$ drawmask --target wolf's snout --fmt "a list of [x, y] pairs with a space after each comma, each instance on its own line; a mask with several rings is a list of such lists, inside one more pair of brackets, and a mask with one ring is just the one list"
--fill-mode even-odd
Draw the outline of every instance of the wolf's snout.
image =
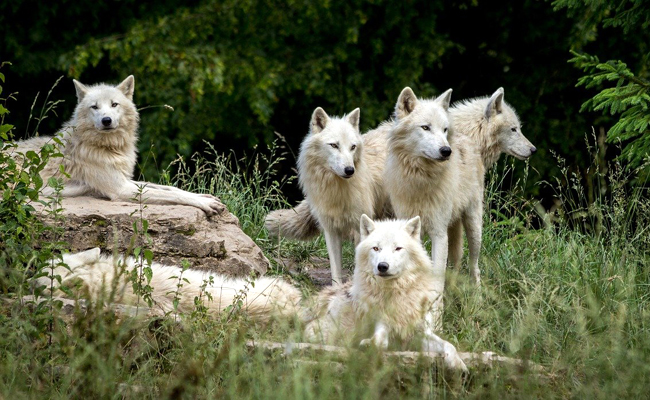
[[383, 273], [387, 272], [389, 268], [389, 264], [385, 262], [380, 262], [377, 267], [379, 272], [382, 273]]
[[103, 126], [108, 127], [111, 125], [112, 121], [113, 120], [109, 117], [103, 117], [101, 121]]
[[344, 173], [348, 176], [352, 176], [353, 175], [355, 171], [354, 167], [345, 167], [344, 169]]
[[534, 154], [537, 150], [538, 149], [534, 146], [533, 145], [530, 149], [531, 154]]
[[440, 154], [445, 158], [450, 156], [452, 152], [452, 149], [448, 146], [444, 146], [440, 148]]

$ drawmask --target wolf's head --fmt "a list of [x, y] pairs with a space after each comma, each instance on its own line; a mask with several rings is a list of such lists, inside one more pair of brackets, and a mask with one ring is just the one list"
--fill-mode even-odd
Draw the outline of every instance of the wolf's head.
[[134, 135], [137, 128], [138, 116], [137, 110], [133, 102], [134, 84], [134, 78], [132, 74], [117, 86], [102, 84], [87, 86], [73, 79], [78, 100], [74, 118], [74, 125], [84, 131], [94, 131], [106, 136], [126, 133]]
[[504, 100], [504, 89], [499, 87], [488, 100], [484, 112], [484, 118], [488, 126], [487, 132], [494, 137], [490, 139], [496, 140], [500, 151], [520, 159], [526, 159], [536, 152], [536, 148], [523, 134], [521, 128], [521, 124], [515, 111]]
[[[57, 266], [52, 272], [49, 268], [44, 269], [50, 274], [47, 276], [38, 277], [35, 282], [36, 286], [45, 286], [49, 287], [51, 283], [56, 287], [60, 286], [58, 280], [51, 281], [51, 275], [57, 276], [57, 275], [61, 277], [61, 283], [66, 283], [70, 276], [75, 276], [75, 271], [78, 269], [87, 269], [91, 267], [100, 260], [100, 248], [93, 248], [88, 250], [75, 253], [66, 253], [62, 255], [62, 261], [67, 267], [61, 265]], [[59, 263], [56, 259], [52, 262]]]
[[430, 261], [425, 250], [422, 245], [420, 239], [421, 222], [419, 215], [407, 221], [403, 220], [396, 220], [375, 222], [364, 214], [360, 220], [360, 229], [361, 239], [356, 249], [356, 263], [355, 274], [373, 275], [380, 280], [387, 280], [396, 279], [419, 268], [426, 268], [430, 266]]
[[435, 99], [417, 99], [411, 88], [405, 87], [400, 94], [395, 107], [395, 126], [391, 134], [391, 144], [401, 146], [411, 154], [431, 160], [442, 161], [448, 160], [452, 152], [448, 139], [451, 128], [451, 124], [448, 113], [452, 89], [448, 90]]
[[360, 109], [357, 108], [343, 118], [329, 117], [323, 109], [319, 107], [314, 110], [311, 120], [309, 133], [302, 143], [298, 162], [299, 170], [316, 167], [324, 170], [319, 173], [331, 172], [344, 179], [352, 178], [361, 159], [362, 145], [362, 140], [359, 130]]

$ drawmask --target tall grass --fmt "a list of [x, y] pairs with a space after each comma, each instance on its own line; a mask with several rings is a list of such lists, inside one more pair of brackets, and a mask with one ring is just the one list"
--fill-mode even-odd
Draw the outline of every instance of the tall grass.
[[[374, 351], [354, 351], [352, 357], [332, 359], [325, 354], [297, 358], [248, 349], [246, 340], [300, 341], [300, 326], [279, 324], [263, 327], [251, 325], [243, 315], [220, 319], [198, 314], [177, 318], [121, 318], [97, 303], [55, 319], [51, 345], [40, 338], [43, 333], [17, 310], [15, 302], [0, 305], [0, 397], [11, 398], [279, 398], [321, 399], [338, 398], [458, 398], [646, 398], [650, 372], [650, 279], [649, 198], [646, 188], [627, 184], [633, 177], [621, 166], [612, 164], [604, 177], [608, 188], [589, 199], [584, 179], [567, 171], [556, 182], [544, 183], [556, 189], [557, 205], [552, 212], [521, 196], [525, 182], [510, 182], [508, 192], [501, 191], [503, 177], [511, 176], [506, 168], [491, 171], [488, 177], [483, 250], [480, 264], [484, 278], [481, 288], [473, 287], [466, 271], [449, 270], [443, 336], [463, 351], [491, 351], [541, 364], [547, 371], [540, 375], [522, 367], [473, 370], [466, 383], [448, 382], [428, 366], [406, 368], [384, 360]], [[214, 150], [186, 161], [179, 158], [163, 175], [165, 182], [193, 191], [214, 193], [238, 217], [244, 231], [260, 244], [270, 260], [293, 259], [302, 264], [310, 255], [327, 255], [322, 239], [307, 244], [269, 239], [263, 228], [263, 218], [270, 209], [289, 206], [280, 192], [286, 181], [274, 178], [275, 165], [286, 160], [273, 149], [243, 158], [217, 154]], [[348, 247], [346, 262], [351, 265], [352, 252]], [[528, 168], [516, 161], [515, 168]]]

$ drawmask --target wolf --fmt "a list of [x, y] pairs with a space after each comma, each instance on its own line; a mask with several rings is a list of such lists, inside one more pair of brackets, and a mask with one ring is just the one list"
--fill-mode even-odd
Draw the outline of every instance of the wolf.
[[363, 141], [359, 132], [359, 124], [360, 112], [359, 107], [341, 118], [331, 117], [319, 106], [314, 111], [311, 118], [309, 131], [301, 145], [298, 160], [298, 180], [310, 208], [324, 232], [331, 267], [332, 281], [336, 283], [342, 283], [342, 270], [341, 249], [343, 240], [350, 237], [350, 232], [355, 232], [361, 214], [374, 215], [377, 189], [372, 176], [381, 174], [381, 168], [375, 168], [374, 172], [369, 166], [369, 160], [372, 156], [364, 151]]
[[454, 104], [449, 110], [456, 134], [468, 135], [478, 145], [486, 171], [497, 161], [503, 152], [522, 160], [528, 159], [538, 150], [522, 133], [521, 123], [517, 114], [514, 109], [504, 101], [504, 90], [501, 86], [490, 97], [481, 97], [463, 100]]
[[[153, 288], [152, 297], [154, 307], [164, 313], [175, 311], [174, 302], [178, 295], [178, 312], [190, 312], [195, 308], [195, 297], [206, 299], [204, 303], [210, 313], [218, 314], [239, 300], [243, 301], [242, 308], [254, 321], [266, 323], [273, 318], [293, 318], [302, 312], [300, 303], [302, 295], [298, 289], [278, 278], [262, 277], [249, 281], [239, 278], [230, 278], [209, 272], [189, 269], [185, 270], [177, 266], [165, 265], [154, 262], [151, 266], [153, 274], [149, 285]], [[99, 247], [80, 252], [62, 254], [63, 265], [58, 265], [45, 276], [37, 277], [36, 284], [48, 288], [54, 283], [54, 292], [78, 294], [85, 292], [95, 301], [108, 299], [112, 290], [114, 295], [112, 300], [117, 303], [136, 305], [138, 301], [138, 295], [134, 292], [132, 283], [128, 278], [134, 268], [138, 268], [138, 262], [133, 258], [116, 257], [101, 255]], [[72, 289], [64, 292], [61, 287]]]
[[[64, 189], [59, 194], [63, 197], [74, 197], [88, 195], [112, 200], [131, 201], [140, 187], [145, 187], [143, 196], [149, 204], [182, 204], [196, 207], [211, 215], [222, 212], [224, 207], [215, 196], [191, 193], [174, 187], [144, 182], [137, 182], [132, 179], [136, 163], [139, 115], [133, 100], [135, 78], [131, 75], [116, 86], [101, 84], [87, 86], [73, 79], [78, 101], [72, 117], [61, 129], [63, 147], [60, 151], [64, 157], [52, 158], [41, 172], [41, 176], [45, 182], [51, 177], [61, 177], [64, 182]], [[52, 137], [42, 136], [18, 142], [15, 151], [24, 154], [30, 150], [37, 151], [46, 143], [55, 144]], [[43, 189], [43, 195], [52, 195], [55, 191], [49, 186]], [[69, 177], [60, 174], [61, 165]]]
[[[491, 96], [468, 99], [457, 102], [448, 110], [454, 123], [455, 134], [469, 136], [479, 148], [485, 172], [498, 160], [502, 152], [522, 160], [528, 158], [537, 151], [536, 147], [523, 135], [519, 119], [514, 109], [504, 101], [504, 88], [499, 88]], [[311, 240], [320, 234], [320, 228], [317, 220], [311, 212], [307, 201], [303, 200], [292, 209], [276, 210], [269, 213], [264, 225], [272, 236], [281, 236], [298, 240]], [[362, 135], [364, 142], [364, 150], [375, 155], [372, 160], [371, 169], [385, 162], [387, 149], [386, 143], [391, 126], [391, 122], [385, 122], [374, 130]], [[458, 247], [449, 250], [450, 265], [457, 266], [462, 257], [462, 239], [454, 240]], [[385, 204], [381, 210], [375, 210], [375, 216], [390, 217], [390, 204]], [[462, 225], [454, 224], [450, 229], [450, 236], [462, 236]]]
[[391, 341], [401, 349], [415, 341], [418, 350], [437, 353], [444, 356], [445, 363], [451, 368], [468, 371], [455, 347], [435, 334], [432, 322], [431, 306], [442, 293], [436, 290], [436, 281], [430, 260], [420, 240], [421, 221], [417, 216], [409, 220], [390, 220], [375, 222], [364, 214], [360, 219], [360, 241], [356, 248], [354, 273], [352, 281], [322, 289], [311, 306], [311, 319], [305, 327], [305, 336], [309, 341], [333, 344], [366, 345], [373, 344], [382, 349], [387, 349]]
[[[395, 115], [388, 137], [388, 153], [384, 175], [385, 187], [389, 195], [391, 204], [397, 218], [408, 218], [418, 215], [422, 218], [423, 229], [428, 233], [432, 243], [431, 254], [434, 271], [439, 280], [440, 292], [444, 291], [444, 282], [449, 248], [458, 248], [458, 244], [449, 242], [448, 227], [459, 221], [465, 229], [469, 247], [469, 265], [472, 276], [476, 283], [481, 282], [478, 261], [481, 246], [484, 184], [484, 166], [478, 147], [467, 135], [454, 135], [454, 125], [448, 112], [452, 89], [448, 90], [435, 99], [418, 99], [410, 87], [405, 87], [399, 96], [395, 108]], [[435, 304], [435, 324], [439, 327], [443, 305], [441, 296]], [[454, 241], [459, 236], [453, 236]]]

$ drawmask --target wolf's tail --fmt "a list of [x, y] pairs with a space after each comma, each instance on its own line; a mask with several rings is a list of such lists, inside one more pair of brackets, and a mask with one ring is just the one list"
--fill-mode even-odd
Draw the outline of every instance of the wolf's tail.
[[295, 207], [291, 209], [283, 209], [270, 212], [266, 217], [265, 222], [265, 226], [271, 236], [276, 237], [281, 237], [298, 240], [309, 240], [317, 237], [320, 233], [320, 228], [317, 219], [311, 212], [308, 202], [304, 199]]

